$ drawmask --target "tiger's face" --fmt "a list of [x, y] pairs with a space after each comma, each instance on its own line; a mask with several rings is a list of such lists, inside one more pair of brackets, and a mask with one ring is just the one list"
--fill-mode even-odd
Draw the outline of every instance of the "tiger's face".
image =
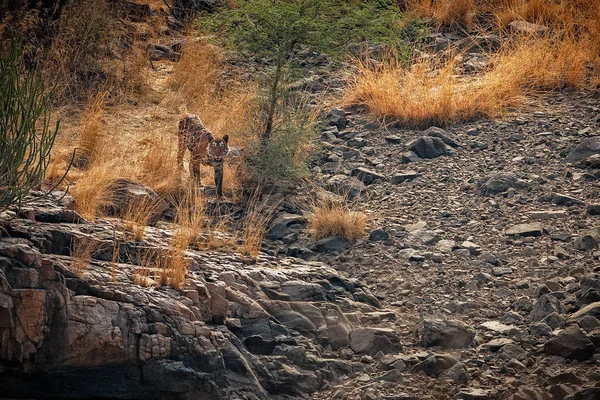
[[211, 136], [209, 137], [209, 141], [207, 155], [208, 160], [213, 163], [221, 163], [229, 151], [228, 142], [229, 138], [228, 135], [225, 135], [221, 138], [215, 139]]

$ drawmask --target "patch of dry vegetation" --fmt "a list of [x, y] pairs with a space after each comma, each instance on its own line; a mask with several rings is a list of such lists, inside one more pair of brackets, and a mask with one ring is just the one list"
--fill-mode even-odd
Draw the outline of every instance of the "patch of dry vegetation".
[[157, 202], [144, 198], [143, 200], [135, 201], [130, 201], [121, 213], [120, 217], [124, 221], [127, 232], [129, 232], [136, 241], [142, 241], [145, 237], [145, 227], [147, 226], [156, 209]]
[[94, 253], [99, 249], [101, 244], [96, 240], [85, 237], [73, 237], [70, 250], [71, 260], [71, 267], [72, 271], [81, 278], [86, 270], [87, 270], [92, 260]]
[[340, 236], [351, 242], [353, 242], [365, 236], [368, 223], [368, 217], [363, 213], [354, 210], [351, 204], [344, 200], [340, 200], [322, 199], [315, 203], [308, 215], [309, 224], [308, 229], [312, 237], [315, 241], [332, 236]]
[[[175, 67], [170, 80], [170, 85], [175, 94], [168, 100], [174, 107], [198, 115], [215, 136], [222, 136], [226, 134], [230, 136], [229, 146], [247, 147], [256, 139], [246, 134], [252, 131], [253, 121], [256, 114], [256, 104], [257, 89], [254, 85], [234, 78], [238, 71], [227, 65], [224, 50], [203, 40], [198, 40], [190, 43], [184, 48], [182, 58]], [[224, 192], [231, 196], [235, 196], [240, 187], [238, 165], [225, 163], [224, 172]], [[212, 169], [203, 168], [202, 176], [210, 181], [214, 179]]]
[[424, 16], [433, 18], [440, 26], [454, 26], [459, 25], [470, 29], [472, 27], [476, 13], [476, 4], [475, 0], [409, 0], [408, 4], [408, 8], [419, 16]]
[[[489, 3], [481, 2], [471, 4], [470, 14], [488, 12], [496, 16], [502, 27], [507, 22], [518, 19], [545, 24], [551, 28], [544, 33], [535, 35], [514, 33], [502, 30], [503, 44], [497, 52], [487, 54], [489, 61], [487, 67], [477, 74], [465, 74], [460, 67], [462, 54], [447, 58], [439, 57], [435, 59], [425, 58], [414, 60], [410, 68], [392, 58], [378, 65], [369, 62], [357, 61], [357, 75], [352, 77], [344, 99], [347, 104], [363, 104], [378, 118], [397, 121], [406, 126], [424, 127], [433, 124], [441, 125], [468, 121], [482, 117], [497, 117], [508, 108], [518, 106], [527, 95], [570, 87], [578, 88], [593, 84], [600, 75], [600, 29], [597, 22], [600, 15], [600, 0], [544, 2], [535, 1], [529, 2], [507, 0]], [[442, 17], [440, 13], [447, 5], [445, 1], [418, 1], [412, 3], [413, 10], [432, 17], [443, 25], [451, 25], [460, 17]]]
[[243, 254], [249, 256], [253, 261], [257, 259], [270, 222], [279, 204], [269, 206], [265, 203], [259, 202], [260, 192], [258, 188], [250, 198], [246, 207], [246, 214], [242, 226], [242, 232], [238, 249]]
[[202, 235], [207, 229], [207, 225], [205, 212], [206, 210], [206, 200], [200, 188], [196, 187], [192, 187], [180, 198], [176, 206], [176, 212], [175, 221], [176, 229], [171, 240], [171, 244], [175, 247], [181, 249], [187, 249], [190, 245], [198, 243]]

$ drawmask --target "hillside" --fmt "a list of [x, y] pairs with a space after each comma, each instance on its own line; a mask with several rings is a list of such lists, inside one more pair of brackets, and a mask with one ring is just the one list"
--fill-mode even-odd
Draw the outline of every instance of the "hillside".
[[[43, 177], [25, 196], [0, 207], [0, 398], [142, 399], [474, 399], [600, 399], [600, 39], [600, 1], [590, 0], [520, 1], [428, 1], [258, 0], [222, 1], [62, 0], [0, 5], [2, 53], [20, 54], [20, 80], [37, 68], [48, 92], [49, 127], [60, 121]], [[224, 158], [224, 197], [218, 197], [213, 166], [200, 166], [201, 183], [192, 177], [191, 150], [178, 166], [178, 122], [188, 113], [199, 116], [215, 143], [227, 134], [229, 152]], [[2, 155], [14, 157], [18, 134], [11, 128], [27, 118], [3, 118]], [[23, 178], [12, 179], [6, 162], [0, 188], [3, 200], [31, 184]], [[33, 129], [44, 130], [41, 118]]]

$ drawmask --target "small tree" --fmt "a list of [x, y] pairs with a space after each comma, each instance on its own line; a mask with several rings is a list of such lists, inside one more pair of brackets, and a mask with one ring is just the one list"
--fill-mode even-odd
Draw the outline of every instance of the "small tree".
[[24, 196], [33, 188], [42, 182], [49, 162], [50, 152], [58, 132], [59, 123], [51, 127], [50, 118], [51, 105], [49, 95], [45, 90], [45, 85], [40, 70], [23, 67], [21, 45], [13, 39], [7, 48], [0, 42], [0, 187], [0, 211], [13, 204], [21, 205]]
[[399, 18], [398, 10], [393, 1], [381, 0], [360, 0], [350, 2], [346, 0], [241, 0], [236, 2], [236, 7], [223, 7], [202, 19], [201, 28], [217, 33], [238, 50], [268, 60], [269, 72], [266, 82], [267, 95], [263, 110], [265, 117], [261, 140], [268, 141], [271, 136], [277, 107], [282, 95], [282, 84], [286, 75], [294, 65], [298, 48], [303, 47], [326, 53], [334, 53], [353, 40], [368, 40], [377, 41], [383, 38], [392, 39], [395, 25], [394, 21]]

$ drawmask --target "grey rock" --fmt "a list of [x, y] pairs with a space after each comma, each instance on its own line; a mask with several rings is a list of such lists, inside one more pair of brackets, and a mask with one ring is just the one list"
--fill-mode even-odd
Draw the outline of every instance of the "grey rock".
[[520, 179], [514, 173], [498, 173], [479, 179], [477, 183], [477, 190], [480, 195], [485, 196], [494, 196], [498, 194], [507, 192], [510, 188], [520, 191], [528, 190], [530, 186], [528, 183]]
[[543, 225], [540, 223], [526, 223], [522, 224], [518, 224], [510, 227], [506, 229], [506, 235], [512, 236], [517, 235], [525, 237], [530, 236], [537, 237], [542, 236], [543, 232]]
[[343, 237], [339, 236], [333, 236], [335, 237], [330, 237], [319, 240], [315, 245], [314, 248], [315, 251], [320, 253], [339, 252], [343, 251], [351, 247], [349, 242], [344, 239]]
[[454, 320], [424, 319], [421, 331], [421, 345], [425, 347], [439, 346], [445, 349], [469, 347], [472, 343], [475, 336], [474, 331], [461, 321]]
[[376, 328], [359, 328], [351, 331], [350, 334], [350, 347], [356, 354], [365, 354], [373, 356], [380, 351], [385, 354], [394, 353], [398, 353], [402, 351], [402, 347], [396, 333], [392, 329]]
[[544, 294], [535, 301], [533, 309], [530, 314], [529, 317], [532, 322], [538, 322], [543, 320], [551, 314], [553, 313], [562, 314], [566, 312], [565, 308], [562, 304], [559, 299], [549, 294]]
[[544, 346], [544, 353], [551, 355], [555, 355], [563, 357], [567, 359], [572, 359], [582, 361], [592, 357], [595, 348], [593, 344], [585, 335], [578, 326], [573, 325], [567, 328], [562, 331], [555, 337], [546, 342]]
[[363, 167], [359, 167], [352, 170], [350, 175], [357, 178], [361, 181], [366, 185], [369, 185], [373, 183], [378, 180], [383, 182], [384, 181], [388, 181], [386, 177], [372, 170]]
[[437, 137], [423, 136], [410, 143], [408, 147], [410, 151], [414, 152], [418, 157], [427, 159], [431, 159], [451, 154], [443, 140]]
[[578, 145], [569, 153], [565, 159], [565, 161], [571, 163], [576, 164], [591, 156], [596, 154], [600, 154], [600, 136], [594, 136], [596, 137], [591, 137], [585, 140]]

